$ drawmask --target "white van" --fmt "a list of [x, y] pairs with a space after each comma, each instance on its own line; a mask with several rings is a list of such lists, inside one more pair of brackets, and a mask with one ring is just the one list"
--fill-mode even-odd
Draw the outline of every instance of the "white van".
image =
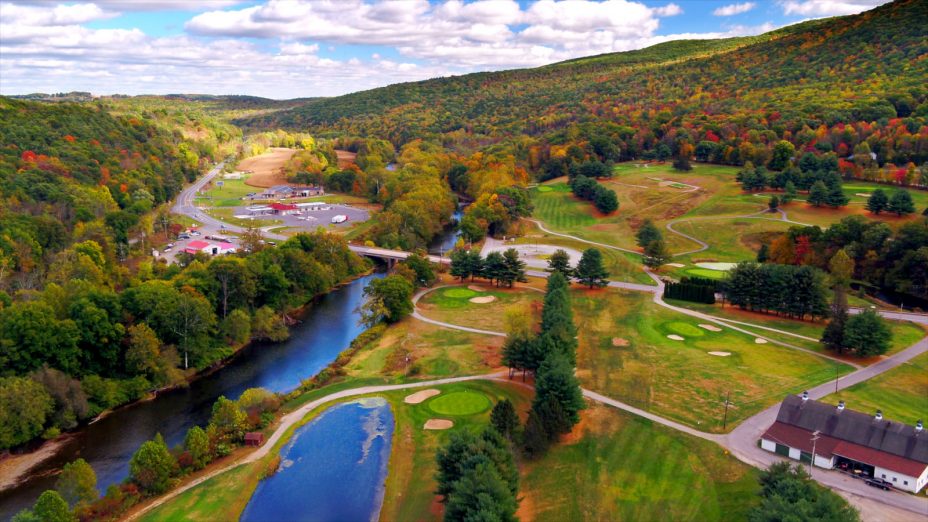
[[339, 224], [348, 221], [348, 217], [347, 215], [339, 214], [341, 215], [336, 215], [331, 218], [331, 223], [334, 224]]

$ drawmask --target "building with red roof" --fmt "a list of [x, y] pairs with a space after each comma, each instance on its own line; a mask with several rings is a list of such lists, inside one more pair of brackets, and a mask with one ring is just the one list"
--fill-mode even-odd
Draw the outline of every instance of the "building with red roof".
[[783, 401], [776, 420], [761, 437], [761, 448], [795, 460], [814, 464], [823, 468], [836, 468], [856, 475], [883, 480], [895, 488], [916, 493], [928, 485], [928, 436], [920, 419], [914, 426], [885, 419], [879, 410], [872, 415], [846, 409], [843, 400], [836, 406], [811, 400], [805, 392], [802, 396], [790, 395]]

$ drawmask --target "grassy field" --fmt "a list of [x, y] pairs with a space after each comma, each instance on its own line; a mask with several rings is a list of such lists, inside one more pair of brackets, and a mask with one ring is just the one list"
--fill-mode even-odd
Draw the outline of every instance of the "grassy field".
[[[737, 422], [778, 401], [785, 395], [834, 378], [836, 373], [850, 372], [851, 366], [839, 364], [799, 351], [770, 344], [756, 344], [753, 337], [729, 330], [712, 332], [698, 326], [698, 321], [653, 304], [647, 295], [610, 289], [590, 292], [579, 290], [573, 292], [574, 314], [579, 332], [578, 373], [585, 387], [705, 431], [718, 432], [730, 430]], [[729, 409], [727, 429], [723, 429], [724, 400], [729, 393], [734, 406]], [[714, 356], [708, 352], [724, 352], [729, 356]], [[683, 340], [672, 340], [669, 335], [683, 336]]]
[[[716, 316], [720, 319], [727, 319], [744, 322], [777, 329], [815, 339], [820, 339], [827, 323], [821, 320], [813, 321], [801, 321], [769, 314], [763, 314], [739, 309], [731, 306], [711, 305], [674, 300], [667, 300], [673, 304]], [[891, 355], [910, 346], [928, 334], [924, 328], [918, 324], [904, 321], [886, 321], [893, 334], [892, 344], [887, 354]], [[797, 345], [831, 355], [835, 355], [819, 343], [806, 341], [795, 337], [771, 332], [765, 330], [757, 329], [755, 331], [771, 338]], [[881, 358], [875, 358], [867, 360], [849, 359], [860, 364], [869, 364], [877, 361]]]
[[906, 363], [883, 374], [826, 397], [825, 401], [835, 404], [840, 400], [845, 400], [850, 409], [872, 414], [878, 409], [882, 410], [884, 418], [913, 426], [917, 420], [928, 421], [928, 354], [922, 354]]
[[381, 378], [394, 382], [486, 373], [500, 367], [500, 354], [503, 338], [476, 334], [439, 327], [411, 318], [407, 318], [391, 327], [382, 338], [359, 352], [345, 368], [349, 378]]
[[251, 494], [257, 486], [265, 463], [262, 461], [236, 467], [209, 480], [181, 494], [175, 498], [141, 516], [138, 520], [142, 522], [165, 522], [182, 520], [209, 522], [219, 520], [237, 520], [249, 501]]
[[[601, 182], [617, 193], [620, 203], [619, 211], [609, 216], [600, 214], [587, 202], [573, 197], [563, 178], [549, 181], [533, 190], [534, 216], [544, 222], [550, 229], [589, 240], [636, 250], [634, 234], [644, 219], [650, 219], [661, 229], [670, 252], [680, 253], [699, 248], [698, 244], [665, 228], [671, 222], [675, 230], [707, 242], [710, 248], [701, 252], [675, 257], [673, 261], [687, 266], [667, 270], [667, 274], [677, 277], [696, 274], [691, 264], [702, 261], [735, 262], [754, 258], [760, 245], [778, 233], [787, 230], [792, 224], [779, 220], [779, 214], [757, 214], [766, 209], [767, 200], [774, 193], [744, 194], [735, 179], [738, 169], [733, 167], [696, 164], [691, 172], [675, 172], [669, 164], [652, 164], [624, 163], [615, 166], [615, 177]], [[839, 209], [817, 208], [798, 200], [782, 207], [789, 220], [826, 227], [848, 216], [856, 214], [883, 221], [894, 227], [918, 218], [914, 216], [900, 218], [889, 214], [873, 215], [865, 211], [866, 195], [879, 187], [889, 191], [894, 188], [871, 183], [854, 181], [843, 186], [851, 201], [847, 207]], [[919, 212], [928, 204], [928, 192], [909, 189]], [[620, 270], [613, 270], [627, 280], [628, 276]], [[716, 274], [698, 274], [710, 277]]]
[[525, 464], [521, 484], [523, 497], [519, 513], [522, 520], [557, 522], [571, 520], [602, 521], [632, 520], [637, 521], [705, 521], [744, 520], [748, 509], [756, 503], [758, 490], [756, 470], [736, 460], [714, 444], [677, 433], [649, 421], [598, 405], [583, 412], [583, 420], [565, 442], [551, 449], [543, 459]]
[[[437, 289], [425, 295], [418, 303], [420, 312], [425, 316], [439, 321], [491, 331], [505, 331], [505, 311], [513, 306], [528, 312], [543, 299], [543, 292], [517, 285], [514, 289], [498, 288], [477, 282], [458, 286], [451, 286]], [[493, 297], [494, 301], [487, 303], [474, 303], [469, 300], [476, 297]], [[476, 291], [471, 289], [483, 288], [483, 291]]]
[[[654, 281], [643, 271], [639, 256], [616, 250], [598, 247], [602, 255], [604, 267], [611, 273], [609, 279], [617, 281], [626, 281], [650, 285], [655, 285]], [[524, 236], [516, 238], [514, 242], [518, 244], [545, 244], [574, 249], [581, 252], [592, 246], [583, 242], [551, 235], [540, 231], [534, 224], [530, 224]], [[612, 244], [608, 242], [604, 244]]]

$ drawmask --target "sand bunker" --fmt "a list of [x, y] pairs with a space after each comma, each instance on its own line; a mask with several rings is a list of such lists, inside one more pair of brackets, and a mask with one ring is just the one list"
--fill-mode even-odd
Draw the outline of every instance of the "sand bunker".
[[670, 334], [672, 335], [667, 335], [667, 338], [672, 339], [670, 340], [683, 341], [684, 339], [684, 337], [674, 334]]
[[722, 331], [722, 329], [710, 324], [699, 324], [698, 326], [706, 330], [714, 332], [718, 332]]
[[484, 292], [488, 289], [479, 285], [470, 285], [466, 287], [473, 291], [480, 292]]
[[481, 304], [486, 304], [492, 302], [496, 300], [496, 296], [480, 296], [478, 297], [474, 297], [468, 300], [472, 303]]
[[861, 197], [867, 198], [871, 197], [871, 194], [865, 193], [857, 193], [854, 195]]
[[440, 394], [440, 390], [434, 389], [425, 389], [412, 394], [405, 397], [404, 402], [408, 404], [419, 404], [432, 397]]
[[431, 430], [444, 430], [449, 429], [453, 426], [453, 422], [449, 420], [443, 419], [428, 419], [424, 425], [424, 429]]
[[612, 339], [612, 346], [617, 347], [622, 347], [629, 346], [630, 342], [626, 339], [615, 337], [613, 338]]
[[667, 266], [679, 268], [685, 267], [685, 264], [677, 263], [668, 263]]
[[755, 341], [756, 344], [765, 344], [769, 342], [765, 339], [761, 338], [756, 338]]
[[711, 351], [707, 353], [710, 355], [722, 357], [727, 357], [731, 355], [731, 353], [730, 352], [718, 351]]

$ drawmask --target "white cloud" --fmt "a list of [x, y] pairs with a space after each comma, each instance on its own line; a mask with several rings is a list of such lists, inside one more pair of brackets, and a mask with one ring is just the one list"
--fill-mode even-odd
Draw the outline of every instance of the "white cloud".
[[823, 17], [856, 14], [886, 3], [891, 0], [782, 0], [778, 3], [782, 6], [784, 14], [789, 15], [796, 15], [808, 17]]
[[752, 2], [747, 2], [743, 3], [739, 3], [726, 5], [715, 9], [712, 14], [715, 16], [731, 16], [748, 12], [752, 10], [756, 7], [756, 3]]
[[[484, 70], [536, 66], [582, 56], [635, 49], [676, 38], [710, 38], [760, 32], [764, 27], [741, 27], [722, 32], [658, 36], [661, 18], [683, 12], [675, 2], [652, 8], [637, 0], [541, 0], [525, 6], [514, 0], [453, 0], [432, 4], [425, 0], [270, 0], [259, 5], [223, 0], [200, 0], [183, 3], [193, 9], [211, 9], [191, 16], [185, 25], [186, 36], [154, 37], [134, 28], [92, 29], [83, 24], [110, 17], [122, 10], [176, 8], [180, 4], [166, 0], [102, 0], [90, 2], [75, 4], [4, 2], [0, 20], [0, 93], [73, 90], [134, 93], [198, 92], [255, 94], [280, 98], [337, 94], [398, 82]], [[377, 46], [365, 56], [350, 57], [351, 45]]]

